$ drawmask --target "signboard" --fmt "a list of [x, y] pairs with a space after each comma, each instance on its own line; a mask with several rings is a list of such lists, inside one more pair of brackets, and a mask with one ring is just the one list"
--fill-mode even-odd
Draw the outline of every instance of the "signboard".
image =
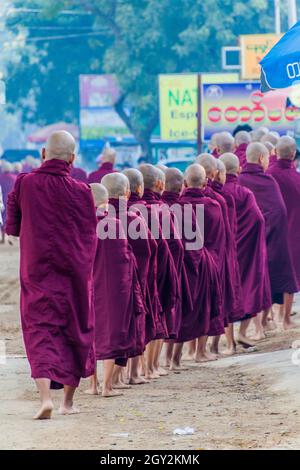
[[259, 62], [279, 40], [282, 35], [270, 34], [260, 34], [256, 35], [243, 35], [239, 36], [239, 39], [241, 51], [241, 80], [255, 80], [260, 78], [260, 67]]
[[[197, 141], [197, 130], [198, 86], [198, 74], [173, 74], [171, 75], [159, 75], [159, 82], [160, 121], [161, 137], [162, 140], [171, 141]], [[210, 82], [223, 83], [238, 80], [238, 74], [201, 74], [202, 83]]]
[[88, 146], [92, 143], [99, 141], [110, 139], [114, 140], [119, 139], [130, 134], [125, 124], [119, 116], [114, 107], [120, 95], [119, 87], [115, 77], [112, 75], [80, 75], [79, 81], [80, 91], [80, 123], [81, 145]]
[[222, 83], [204, 84], [202, 88], [202, 139], [208, 141], [214, 132], [227, 131], [232, 132], [239, 124], [248, 124], [254, 128], [262, 126], [266, 126], [271, 130], [284, 134], [289, 131], [293, 131], [295, 118], [300, 117], [300, 85], [286, 89], [270, 91], [268, 94], [261, 94], [259, 82], [238, 83]]

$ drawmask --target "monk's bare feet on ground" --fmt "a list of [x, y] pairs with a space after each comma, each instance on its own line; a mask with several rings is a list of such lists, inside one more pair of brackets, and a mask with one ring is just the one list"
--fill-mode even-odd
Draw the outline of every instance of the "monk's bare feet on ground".
[[256, 333], [255, 335], [251, 336], [250, 340], [253, 341], [260, 341], [266, 339], [266, 335], [262, 332], [258, 332], [260, 333]]
[[182, 357], [182, 361], [194, 361], [195, 359], [195, 354], [191, 354], [187, 352], [185, 352]]
[[79, 414], [80, 412], [80, 410], [76, 407], [75, 407], [73, 403], [68, 405], [66, 404], [62, 404], [59, 409], [59, 414], [67, 416], [68, 415]]
[[234, 347], [230, 347], [232, 348], [228, 348], [222, 351], [221, 355], [225, 357], [231, 356], [235, 354], [236, 354], [236, 348]]
[[170, 371], [178, 372], [182, 371], [186, 371], [190, 369], [189, 368], [184, 366], [179, 363], [172, 361], [170, 365]]
[[118, 383], [113, 385], [113, 389], [127, 390], [132, 388], [131, 386], [122, 382]]
[[146, 371], [145, 378], [147, 380], [155, 380], [160, 378], [160, 375], [155, 371], [148, 371], [147, 373]]
[[137, 377], [134, 377], [130, 378], [129, 384], [130, 383], [132, 385], [137, 385], [146, 384], [150, 383], [150, 380], [148, 380], [145, 378], [141, 376]]
[[162, 367], [158, 367], [157, 372], [159, 375], [160, 376], [167, 376], [168, 374], [168, 372]]
[[273, 320], [268, 320], [266, 324], [264, 325], [263, 326], [265, 332], [273, 331], [277, 329], [277, 326], [275, 321]]
[[84, 393], [88, 395], [99, 395], [99, 391], [98, 387], [92, 387], [88, 389], [84, 392]]
[[44, 403], [43, 403], [40, 409], [33, 419], [35, 420], [39, 420], [50, 419], [54, 408], [53, 402], [52, 401], [48, 401]]
[[250, 340], [250, 339], [243, 335], [239, 334], [237, 340], [238, 343], [242, 345], [242, 346], [248, 348], [246, 347], [251, 347], [255, 346], [255, 342]]
[[207, 351], [203, 354], [197, 354], [195, 358], [195, 362], [198, 363], [214, 361], [218, 360], [216, 355], [211, 353]]
[[107, 398], [122, 396], [125, 395], [121, 392], [120, 392], [113, 390], [103, 390], [102, 393], [102, 397]]
[[300, 325], [294, 322], [290, 321], [286, 322], [285, 320], [282, 325], [283, 330], [289, 330], [295, 328], [299, 328]]

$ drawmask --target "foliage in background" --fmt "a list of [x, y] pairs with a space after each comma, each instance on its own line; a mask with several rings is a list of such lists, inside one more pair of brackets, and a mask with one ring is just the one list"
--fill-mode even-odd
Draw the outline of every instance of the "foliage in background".
[[[77, 122], [79, 113], [78, 75], [86, 73], [113, 73], [117, 75], [123, 95], [115, 108], [142, 146], [145, 153], [150, 154], [149, 143], [151, 135], [158, 122], [158, 101], [157, 74], [164, 73], [221, 71], [221, 47], [225, 45], [235, 45], [239, 34], [274, 32], [273, 0], [155, 0], [17, 0], [9, 2], [17, 7], [41, 8], [39, 14], [16, 12], [7, 16], [6, 25], [7, 29], [17, 35], [23, 32], [27, 37], [20, 62], [8, 61], [7, 67], [8, 99], [12, 110], [22, 104], [23, 121], [34, 121], [43, 124], [61, 120]], [[37, 37], [71, 35], [74, 38], [37, 41]], [[66, 14], [64, 10], [70, 10], [77, 14]], [[125, 111], [129, 106], [131, 111], [130, 116]]]

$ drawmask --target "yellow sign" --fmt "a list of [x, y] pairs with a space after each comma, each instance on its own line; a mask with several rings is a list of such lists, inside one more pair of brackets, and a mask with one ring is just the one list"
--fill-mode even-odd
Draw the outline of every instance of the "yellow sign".
[[[197, 141], [197, 135], [198, 83], [198, 74], [173, 74], [171, 75], [159, 75], [159, 82], [160, 116], [160, 132], [162, 140], [173, 141]], [[238, 74], [225, 73], [223, 74], [202, 74], [201, 79], [202, 83], [228, 83], [238, 81]]]
[[247, 80], [260, 79], [260, 67], [259, 63], [262, 59], [269, 51], [279, 40], [281, 37], [281, 35], [271, 34], [263, 34], [259, 35], [241, 35], [239, 39], [241, 50], [241, 79]]

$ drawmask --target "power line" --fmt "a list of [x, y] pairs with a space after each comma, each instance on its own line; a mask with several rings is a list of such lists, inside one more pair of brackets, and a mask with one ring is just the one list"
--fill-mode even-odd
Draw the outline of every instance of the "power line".
[[[43, 11], [42, 9], [26, 8], [15, 8], [13, 7], [8, 10], [8, 15], [12, 13], [42, 13]], [[75, 10], [63, 10], [58, 13], [61, 15], [76, 15], [74, 16], [83, 15], [90, 15], [93, 13], [89, 11]]]
[[100, 32], [91, 32], [79, 34], [72, 34], [56, 36], [35, 37], [30, 37], [26, 39], [26, 42], [31, 42], [48, 41], [55, 40], [68, 39], [93, 36], [98, 36], [107, 34], [108, 33], [98, 31]]

